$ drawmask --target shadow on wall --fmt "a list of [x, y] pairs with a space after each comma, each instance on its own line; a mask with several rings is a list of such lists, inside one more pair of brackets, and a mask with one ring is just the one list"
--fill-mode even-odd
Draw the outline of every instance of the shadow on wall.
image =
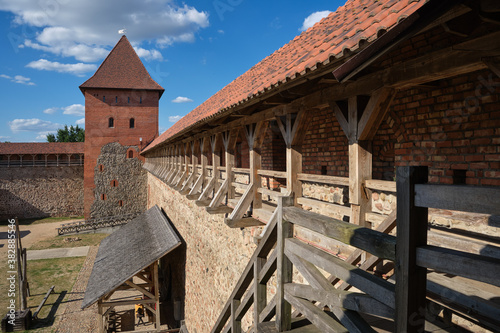
[[4, 189], [0, 189], [0, 220], [4, 220], [11, 219], [17, 217], [21, 219], [32, 218], [42, 218], [52, 216], [45, 212], [8, 190]]
[[186, 243], [166, 213], [162, 210], [181, 241], [181, 245], [160, 259], [160, 271], [159, 269], [161, 304], [160, 308], [161, 314], [161, 324], [166, 324], [170, 327], [176, 328], [180, 327], [180, 321], [184, 319], [185, 286], [186, 282], [185, 268], [186, 264]]

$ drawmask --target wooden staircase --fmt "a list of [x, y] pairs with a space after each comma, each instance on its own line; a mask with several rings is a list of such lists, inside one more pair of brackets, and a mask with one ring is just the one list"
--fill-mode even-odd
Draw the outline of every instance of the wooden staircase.
[[[293, 197], [280, 196], [278, 207], [272, 216], [261, 241], [242, 274], [211, 332], [242, 333], [242, 318], [252, 317], [247, 332], [416, 332], [430, 331], [457, 332], [452, 324], [435, 318], [429, 323], [429, 306], [465, 314], [475, 323], [494, 331], [500, 329], [500, 304], [492, 301], [496, 292], [500, 291], [500, 258], [465, 252], [427, 245], [427, 207], [500, 214], [498, 203], [500, 189], [463, 186], [427, 185], [427, 168], [398, 168], [398, 212], [390, 215], [374, 230], [362, 227], [293, 207]], [[343, 260], [294, 236], [294, 228], [308, 229], [356, 248], [348, 258]], [[370, 270], [382, 260], [394, 262], [394, 275], [389, 279], [375, 275]], [[464, 193], [485, 199], [475, 206], [461, 204]], [[273, 297], [267, 290], [271, 281], [276, 281], [276, 293]], [[307, 284], [298, 284], [295, 276], [299, 272]], [[397, 225], [397, 236], [388, 235]], [[456, 283], [457, 276], [462, 276], [461, 281]], [[428, 196], [434, 200], [423, 199]]]

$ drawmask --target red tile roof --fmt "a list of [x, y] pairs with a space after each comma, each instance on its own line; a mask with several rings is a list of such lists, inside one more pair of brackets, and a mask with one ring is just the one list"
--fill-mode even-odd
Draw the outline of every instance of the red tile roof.
[[124, 34], [100, 66], [93, 76], [80, 86], [82, 93], [85, 88], [102, 88], [123, 89], [146, 90], [158, 90], [162, 94], [164, 90], [161, 86], [152, 79], [135, 51]]
[[214, 116], [284, 83], [304, 74], [308, 71], [313, 71], [322, 65], [326, 65], [335, 60], [344, 56], [346, 51], [355, 51], [359, 49], [362, 42], [372, 42], [377, 39], [380, 30], [388, 30], [392, 28], [401, 20], [412, 14], [424, 4], [425, 0], [381, 0], [377, 1], [355, 0], [349, 0], [347, 3], [276, 51], [219, 91], [202, 104], [186, 115], [151, 143], [145, 150], [149, 150], [178, 133], [187, 129], [206, 119]]
[[42, 154], [84, 154], [84, 142], [72, 143], [61, 143], [55, 142], [57, 143], [0, 143], [0, 155], [4, 155], [25, 154], [29, 155]]

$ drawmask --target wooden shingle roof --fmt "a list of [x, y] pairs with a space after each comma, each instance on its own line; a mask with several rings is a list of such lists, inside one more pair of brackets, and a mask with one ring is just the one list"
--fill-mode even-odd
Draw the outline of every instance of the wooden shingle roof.
[[80, 87], [82, 92], [87, 88], [131, 89], [136, 90], [158, 90], [161, 96], [165, 89], [152, 79], [135, 51], [124, 34], [91, 78], [84, 82]]
[[350, 53], [357, 51], [363, 44], [370, 43], [376, 40], [385, 32], [396, 26], [401, 21], [419, 9], [425, 4], [426, 0], [382, 0], [376, 1], [354, 0], [348, 0], [345, 5], [340, 7], [325, 18], [261, 61], [182, 118], [152, 142], [143, 152], [149, 150], [172, 137], [214, 117], [235, 107], [243, 104], [279, 86], [323, 67]]
[[139, 216], [135, 218], [106, 238], [101, 242], [87, 286], [82, 304], [82, 309], [88, 307], [96, 302], [103, 296], [117, 288], [145, 268], [149, 266], [180, 245], [181, 241], [166, 217], [158, 207], [154, 206]]

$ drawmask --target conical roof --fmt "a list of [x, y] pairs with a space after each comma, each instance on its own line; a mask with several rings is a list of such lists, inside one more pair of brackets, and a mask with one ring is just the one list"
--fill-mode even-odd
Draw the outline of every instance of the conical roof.
[[156, 90], [160, 91], [160, 97], [164, 90], [159, 84], [152, 79], [135, 51], [124, 34], [92, 77], [83, 83], [79, 88], [83, 91], [87, 88], [100, 88], [123, 89], [146, 90]]

